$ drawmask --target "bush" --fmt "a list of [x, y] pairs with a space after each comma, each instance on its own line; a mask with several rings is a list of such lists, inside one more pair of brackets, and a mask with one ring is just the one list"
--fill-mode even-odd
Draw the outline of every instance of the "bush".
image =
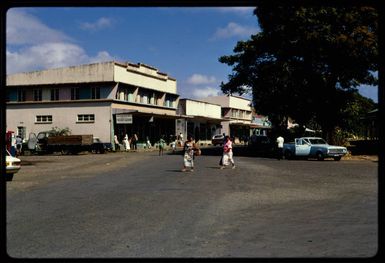
[[59, 128], [55, 126], [56, 127], [52, 127], [52, 129], [48, 132], [54, 136], [61, 136], [70, 135], [71, 133], [70, 129], [68, 127], [64, 128]]

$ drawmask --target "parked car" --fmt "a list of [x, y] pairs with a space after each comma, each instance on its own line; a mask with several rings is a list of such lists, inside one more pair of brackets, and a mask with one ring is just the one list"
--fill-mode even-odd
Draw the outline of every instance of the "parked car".
[[296, 138], [293, 143], [288, 143], [284, 144], [283, 149], [284, 155], [286, 159], [297, 157], [308, 158], [316, 158], [319, 160], [323, 160], [326, 158], [332, 158], [336, 161], [341, 160], [342, 156], [347, 155], [347, 148], [342, 146], [338, 146], [330, 145], [323, 139], [318, 137], [302, 137], [300, 138]]
[[250, 147], [253, 154], [270, 155], [273, 153], [275, 145], [274, 142], [271, 141], [268, 136], [262, 135], [252, 135], [249, 140], [248, 145]]
[[217, 134], [219, 135], [214, 135], [212, 138], [212, 145], [216, 146], [217, 145], [223, 145], [224, 137], [222, 134]]
[[14, 174], [18, 172], [20, 170], [21, 166], [21, 160], [18, 158], [14, 157], [10, 154], [8, 150], [6, 150], [6, 181], [12, 181]]
[[91, 146], [91, 152], [96, 153], [104, 153], [108, 151], [112, 151], [112, 144], [110, 143], [105, 143], [101, 141], [98, 137], [94, 137], [93, 140], [93, 144]]

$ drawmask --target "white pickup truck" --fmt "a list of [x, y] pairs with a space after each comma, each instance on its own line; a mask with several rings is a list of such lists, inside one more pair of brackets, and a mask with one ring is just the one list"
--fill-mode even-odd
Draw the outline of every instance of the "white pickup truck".
[[337, 146], [329, 145], [324, 139], [317, 137], [302, 137], [300, 138], [296, 138], [293, 143], [288, 143], [284, 144], [283, 148], [283, 152], [286, 159], [290, 159], [295, 157], [310, 158], [316, 158], [319, 160], [324, 160], [324, 158], [332, 158], [338, 162], [343, 156], [347, 154], [347, 148], [342, 146]]

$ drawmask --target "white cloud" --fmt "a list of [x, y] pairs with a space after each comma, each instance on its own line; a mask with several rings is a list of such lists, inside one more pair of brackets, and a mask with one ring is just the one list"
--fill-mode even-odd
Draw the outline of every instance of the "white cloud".
[[218, 28], [211, 39], [212, 40], [220, 39], [224, 39], [234, 37], [248, 37], [253, 34], [259, 33], [259, 29], [257, 27], [243, 26], [233, 22], [230, 22], [226, 27], [222, 28]]
[[7, 21], [6, 36], [6, 40], [7, 44], [21, 45], [28, 44], [35, 44], [43, 42], [71, 41], [71, 38], [65, 34], [57, 30], [52, 29], [45, 25], [41, 22], [35, 17], [31, 15], [20, 9], [13, 8], [8, 11], [6, 17]]
[[193, 74], [192, 76], [187, 79], [187, 83], [190, 84], [196, 85], [207, 84], [215, 83], [216, 82], [216, 78], [213, 76], [207, 76], [199, 74]]
[[[69, 37], [65, 34], [57, 30], [50, 28], [42, 23], [39, 19], [28, 13], [25, 10], [13, 8], [8, 11], [7, 16], [6, 40], [7, 44], [6, 57], [6, 70], [8, 74], [53, 68], [71, 66], [82, 64], [115, 60], [107, 51], [99, 51], [96, 56], [89, 56], [82, 47], [73, 43], [73, 39]], [[109, 24], [104, 19], [99, 22], [100, 26]]]
[[241, 14], [239, 15], [249, 14], [253, 14], [255, 7], [221, 7], [216, 9], [220, 10], [218, 11], [229, 13], [229, 12], [234, 13]]
[[68, 43], [43, 43], [45, 44], [32, 46], [18, 51], [12, 52], [7, 50], [6, 55], [6, 64], [7, 74], [10, 74], [20, 72], [25, 72], [33, 70], [38, 70], [61, 67], [90, 63], [113, 60], [113, 57], [105, 51], [99, 52], [94, 58], [87, 55], [84, 49], [76, 45]]
[[110, 18], [102, 17], [96, 21], [92, 23], [86, 22], [82, 23], [80, 26], [81, 29], [85, 30], [96, 31], [111, 27], [113, 23], [111, 19]]
[[219, 95], [221, 91], [218, 89], [211, 87], [207, 87], [205, 88], [198, 88], [193, 90], [192, 92], [192, 96], [195, 98], [203, 98], [211, 96], [215, 96]]

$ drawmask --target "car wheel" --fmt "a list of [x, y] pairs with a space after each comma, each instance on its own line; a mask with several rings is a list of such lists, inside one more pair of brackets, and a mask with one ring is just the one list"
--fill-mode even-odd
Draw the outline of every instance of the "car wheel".
[[334, 157], [335, 162], [336, 161], [340, 161], [341, 160], [341, 156], [337, 156], [339, 157]]
[[322, 152], [317, 152], [316, 157], [317, 155], [317, 160], [322, 161], [324, 160], [324, 157]]

